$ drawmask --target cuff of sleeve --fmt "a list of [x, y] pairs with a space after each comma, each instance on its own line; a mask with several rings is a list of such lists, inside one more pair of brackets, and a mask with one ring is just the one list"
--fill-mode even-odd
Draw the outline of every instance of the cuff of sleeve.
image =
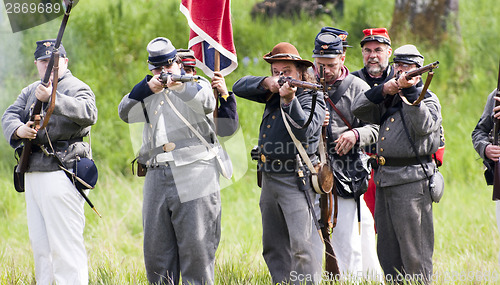
[[365, 96], [372, 102], [375, 104], [378, 104], [383, 102], [384, 101], [383, 90], [383, 84], [382, 84], [373, 87], [365, 92]]
[[149, 87], [147, 83], [152, 77], [151, 75], [147, 75], [142, 81], [135, 85], [129, 95], [129, 98], [134, 99], [140, 101], [153, 94], [154, 94], [152, 90]]
[[359, 142], [360, 134], [359, 136], [359, 131], [356, 129], [351, 129], [353, 132], [355, 136], [356, 140], [356, 144], [360, 143]]
[[408, 101], [412, 103], [416, 100], [417, 100], [418, 96], [418, 89], [414, 86], [411, 87], [402, 89], [403, 96], [407, 98]]
[[236, 101], [233, 94], [230, 91], [230, 96], [225, 101], [223, 98], [219, 98], [220, 106], [219, 104], [218, 112], [218, 116], [221, 117], [235, 119], [238, 117], [237, 111], [237, 106]]

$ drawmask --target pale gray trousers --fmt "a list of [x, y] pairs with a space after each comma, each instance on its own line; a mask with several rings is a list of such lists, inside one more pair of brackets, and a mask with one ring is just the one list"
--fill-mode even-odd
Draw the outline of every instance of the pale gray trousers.
[[[260, 200], [260, 206], [262, 218], [263, 234], [263, 256], [271, 275], [273, 283], [288, 282], [295, 284], [315, 283], [320, 280], [323, 248], [317, 231], [313, 229], [313, 220], [304, 193], [298, 189], [297, 178], [296, 174], [273, 174], [263, 172], [262, 189]], [[310, 187], [308, 193], [313, 203], [316, 199], [315, 194]]]
[[216, 191], [200, 198], [184, 202], [180, 201], [178, 192], [170, 166], [161, 166], [153, 168], [149, 168], [145, 180], [143, 198], [144, 258], [148, 281], [155, 284], [178, 284], [181, 273], [183, 284], [214, 284], [214, 273], [215, 253], [220, 240], [221, 228], [221, 209], [220, 192]]
[[404, 279], [409, 280], [417, 280], [428, 283], [432, 276], [432, 259], [434, 244], [434, 231], [433, 226], [432, 203], [427, 179], [391, 187], [377, 187], [376, 193], [375, 220], [378, 235], [377, 246], [378, 257], [387, 281], [398, 283], [402, 283]]

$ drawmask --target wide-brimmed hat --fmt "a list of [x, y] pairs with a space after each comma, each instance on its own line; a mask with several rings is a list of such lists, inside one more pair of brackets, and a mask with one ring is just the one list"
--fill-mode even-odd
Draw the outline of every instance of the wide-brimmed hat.
[[166, 38], [162, 37], [154, 38], [147, 46], [148, 56], [148, 65], [150, 70], [163, 66], [167, 66], [172, 64], [176, 60], [177, 51], [170, 41]]
[[[36, 41], [36, 49], [34, 53], [35, 60], [40, 60], [50, 58], [54, 49], [56, 39], [50, 39], [46, 40]], [[59, 47], [59, 56], [62, 57], [67, 57], [66, 52], [62, 44], [62, 42]]]
[[363, 30], [364, 37], [363, 38], [360, 43], [361, 47], [363, 47], [365, 43], [371, 41], [375, 41], [386, 44], [390, 46], [391, 46], [391, 41], [386, 28], [369, 28], [371, 29], [367, 29]]
[[307, 66], [308, 67], [313, 66], [313, 63], [310, 61], [302, 59], [299, 54], [297, 49], [291, 44], [287, 42], [281, 42], [276, 45], [272, 50], [272, 51], [263, 56], [263, 59], [269, 63], [280, 61], [289, 61], [298, 62]]
[[400, 62], [410, 64], [416, 64], [418, 68], [419, 67], [423, 66], [424, 62], [424, 57], [418, 50], [414, 45], [409, 44], [401, 46], [394, 51], [394, 55], [393, 62]]

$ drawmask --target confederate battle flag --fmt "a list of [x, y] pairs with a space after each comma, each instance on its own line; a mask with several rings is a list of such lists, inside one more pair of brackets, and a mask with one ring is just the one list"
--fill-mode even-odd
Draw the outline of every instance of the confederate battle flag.
[[213, 77], [215, 62], [214, 58], [216, 49], [220, 54], [220, 71], [224, 77], [237, 68], [237, 58], [233, 40], [230, 7], [230, 0], [182, 0], [180, 7], [181, 12], [186, 16], [191, 30], [188, 48], [193, 50], [197, 62], [196, 66], [202, 70], [208, 77]]

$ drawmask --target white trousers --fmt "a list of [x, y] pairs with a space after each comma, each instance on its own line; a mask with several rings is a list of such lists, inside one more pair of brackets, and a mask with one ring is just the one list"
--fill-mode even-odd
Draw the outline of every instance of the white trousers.
[[84, 207], [84, 200], [62, 170], [51, 172], [34, 172], [25, 174], [27, 218], [30, 241], [34, 255], [36, 281], [38, 285], [51, 284], [88, 284], [88, 270], [86, 250], [84, 245], [83, 232], [85, 224]]
[[338, 213], [337, 224], [332, 233], [332, 245], [338, 261], [339, 269], [343, 278], [361, 278], [374, 281], [382, 281], [383, 275], [376, 251], [376, 242], [374, 226], [374, 220], [362, 196], [360, 201], [361, 215], [361, 235], [359, 234], [357, 212], [357, 207], [354, 199], [345, 199], [338, 196]]

